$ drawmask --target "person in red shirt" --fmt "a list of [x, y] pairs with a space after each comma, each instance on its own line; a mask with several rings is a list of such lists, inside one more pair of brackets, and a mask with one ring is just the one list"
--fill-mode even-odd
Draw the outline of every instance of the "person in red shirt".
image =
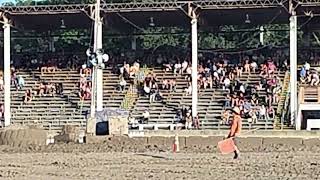
[[[228, 138], [232, 138], [236, 146], [236, 141], [235, 138], [240, 135], [242, 127], [242, 119], [240, 115], [240, 111], [239, 107], [234, 107], [233, 110], [233, 118], [229, 134], [228, 133]], [[236, 148], [236, 150], [234, 152], [234, 159], [237, 159], [239, 155], [239, 151], [237, 147]]]

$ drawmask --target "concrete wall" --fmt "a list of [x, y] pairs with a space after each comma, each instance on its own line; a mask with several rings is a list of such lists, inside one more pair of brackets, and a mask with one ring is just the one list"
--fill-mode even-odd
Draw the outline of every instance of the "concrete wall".
[[[320, 138], [291, 138], [269, 137], [238, 137], [237, 140], [237, 145], [241, 151], [279, 151], [296, 150], [315, 147], [318, 146], [320, 147]], [[99, 137], [90, 136], [86, 137], [86, 143], [101, 143], [106, 142], [106, 138], [111, 143], [118, 142], [124, 145], [128, 145], [129, 146], [133, 144], [137, 147], [139, 147], [142, 149], [146, 147], [157, 147], [164, 150], [171, 150], [174, 142], [174, 137], [164, 137], [158, 136], [133, 138], [116, 136], [117, 137]], [[190, 150], [208, 152], [212, 152], [217, 150], [217, 145], [219, 141], [223, 140], [224, 137], [220, 136], [207, 136], [209, 137], [191, 136], [186, 137], [182, 135], [179, 139], [179, 145], [180, 149], [185, 150]]]

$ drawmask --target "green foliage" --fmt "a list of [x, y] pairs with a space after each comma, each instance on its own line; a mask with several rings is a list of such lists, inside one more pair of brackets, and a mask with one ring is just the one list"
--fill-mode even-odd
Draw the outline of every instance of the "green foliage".
[[[142, 35], [138, 36], [138, 38], [141, 42], [141, 47], [144, 49], [154, 49], [158, 47], [166, 45], [167, 46], [174, 46], [187, 47], [189, 42], [189, 35], [183, 34], [180, 33], [184, 30], [177, 28], [150, 28], [146, 30], [145, 31], [146, 35]], [[159, 34], [163, 32], [167, 32], [168, 33]]]

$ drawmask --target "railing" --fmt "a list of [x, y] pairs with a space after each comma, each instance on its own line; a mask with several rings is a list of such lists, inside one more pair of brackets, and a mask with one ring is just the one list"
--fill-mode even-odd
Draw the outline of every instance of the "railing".
[[[282, 101], [283, 93], [285, 94], [285, 98], [284, 103], [280, 103], [280, 100], [277, 107], [277, 109], [276, 114], [277, 118], [275, 118], [274, 124], [274, 128], [277, 128], [279, 123], [281, 124], [281, 130], [283, 126], [283, 124], [282, 119], [284, 110], [286, 109], [286, 102], [288, 97], [289, 87], [289, 82], [291, 81], [287, 81], [285, 80], [290, 79], [290, 75], [288, 71], [287, 72], [286, 70], [285, 75], [282, 85], [281, 99]], [[280, 123], [279, 121], [280, 119]]]
[[281, 115], [281, 120], [280, 118], [281, 126], [281, 131], [283, 128], [284, 124], [284, 120], [287, 119], [288, 119], [289, 112], [288, 111], [290, 103], [289, 104], [290, 100], [289, 102], [290, 98], [289, 99], [290, 95], [290, 89], [288, 86], [288, 89], [285, 100], [283, 108]]
[[129, 108], [133, 106], [134, 102], [134, 100], [133, 93], [134, 95], [133, 89], [133, 85], [130, 85], [129, 89], [126, 94], [122, 103], [121, 106], [122, 109], [129, 110]]

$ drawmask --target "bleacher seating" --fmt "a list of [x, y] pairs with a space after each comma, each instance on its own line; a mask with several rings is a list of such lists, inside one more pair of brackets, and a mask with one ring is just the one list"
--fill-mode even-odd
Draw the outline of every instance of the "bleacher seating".
[[[159, 81], [158, 83], [160, 84], [161, 80], [165, 78], [175, 78], [177, 82], [177, 88], [176, 92], [170, 92], [167, 90], [160, 90], [164, 96], [164, 102], [154, 102], [150, 104], [149, 99], [144, 96], [140, 96], [137, 101], [132, 111], [132, 116], [138, 119], [142, 119], [142, 113], [147, 109], [150, 114], [149, 124], [167, 124], [174, 123], [176, 115], [177, 110], [182, 108], [183, 105], [190, 106], [192, 100], [191, 95], [187, 96], [185, 95], [184, 88], [186, 88], [187, 82], [182, 75], [174, 76], [173, 72], [165, 72], [161, 69], [157, 68], [153, 68], [148, 70], [155, 73]], [[221, 88], [215, 88], [211, 89], [200, 89], [198, 97], [198, 109], [200, 121], [200, 127], [203, 129], [225, 129], [230, 128], [226, 125], [220, 125], [220, 121], [223, 108], [223, 103], [225, 91]], [[253, 128], [274, 129], [274, 121], [260, 120], [252, 126], [249, 123], [245, 118], [243, 124], [243, 128]], [[251, 84], [256, 84], [260, 79], [258, 74], [250, 74], [243, 73], [243, 75], [240, 79], [241, 82], [245, 82]], [[284, 80], [285, 72], [276, 72], [280, 78], [282, 83]], [[259, 94], [262, 96], [266, 95], [264, 90], [260, 90]], [[276, 112], [277, 104], [273, 104]]]
[[[80, 78], [79, 72], [70, 70], [62, 69], [64, 70], [58, 70], [54, 73], [46, 73], [42, 75], [37, 71], [27, 72], [29, 71], [20, 71], [16, 74], [24, 76], [25, 82], [25, 86], [23, 90], [16, 91], [14, 87], [11, 88], [12, 95], [11, 96], [11, 100], [12, 124], [40, 124], [47, 129], [59, 129], [65, 124], [79, 126], [84, 128], [86, 124], [86, 115], [90, 108], [90, 100], [86, 100], [82, 103], [80, 102], [80, 98], [78, 97], [79, 87], [78, 83]], [[104, 107], [112, 107], [119, 108], [123, 100], [125, 92], [120, 92], [115, 89], [118, 83], [118, 76], [110, 71], [112, 70], [107, 68], [104, 72]], [[24, 91], [29, 88], [36, 92], [41, 82], [63, 83], [63, 95], [56, 95], [52, 96], [48, 95], [40, 97], [38, 95], [34, 95], [31, 102], [25, 104], [23, 101]], [[3, 92], [0, 97], [0, 102], [3, 102]]]
[[[37, 71], [20, 71], [16, 74], [23, 76], [26, 84], [23, 90], [16, 91], [14, 87], [11, 88], [12, 92], [11, 98], [12, 116], [12, 124], [40, 124], [47, 129], [58, 129], [67, 124], [73, 124], [81, 127], [85, 127], [87, 114], [90, 109], [90, 100], [85, 100], [82, 104], [78, 95], [78, 83], [80, 76], [78, 71], [64, 69], [58, 70], [54, 73], [46, 73], [42, 75]], [[172, 72], [165, 72], [159, 68], [150, 68], [147, 70], [156, 74], [159, 80], [158, 84], [161, 84], [162, 79], [176, 79], [176, 92], [170, 92], [167, 90], [160, 90], [164, 98], [163, 102], [157, 102], [149, 103], [149, 98], [141, 95], [134, 99], [134, 103], [131, 109], [131, 115], [137, 119], [141, 118], [144, 110], [148, 109], [150, 113], [150, 119], [149, 124], [174, 124], [177, 110], [181, 109], [182, 105], [191, 106], [192, 99], [190, 95], [186, 96], [184, 90], [187, 85], [187, 81], [183, 75], [179, 75], [175, 76]], [[220, 124], [221, 114], [223, 110], [223, 103], [225, 91], [220, 88], [215, 88], [211, 89], [199, 89], [198, 109], [200, 121], [200, 125], [202, 129], [225, 129], [230, 127]], [[120, 108], [126, 98], [127, 91], [129, 87], [123, 92], [118, 91], [117, 88], [119, 77], [108, 67], [104, 72], [104, 107], [109, 107]], [[25, 89], [30, 88], [34, 91], [38, 89], [40, 82], [45, 82], [62, 83], [64, 91], [62, 95], [46, 96], [40, 97], [36, 94], [31, 103], [23, 104], [23, 98]], [[265, 128], [269, 129], [273, 128], [274, 122], [262, 120], [252, 127], [244, 120], [244, 128]], [[260, 80], [258, 74], [249, 75], [244, 73], [240, 81], [250, 83], [255, 83]], [[283, 83], [284, 76], [284, 72], [278, 72]], [[3, 92], [0, 97], [0, 102], [3, 101]], [[259, 95], [265, 95], [263, 89]], [[168, 129], [173, 126], [169, 126], [165, 129]], [[273, 107], [277, 108], [276, 103]], [[159, 126], [160, 128], [165, 126]]]

